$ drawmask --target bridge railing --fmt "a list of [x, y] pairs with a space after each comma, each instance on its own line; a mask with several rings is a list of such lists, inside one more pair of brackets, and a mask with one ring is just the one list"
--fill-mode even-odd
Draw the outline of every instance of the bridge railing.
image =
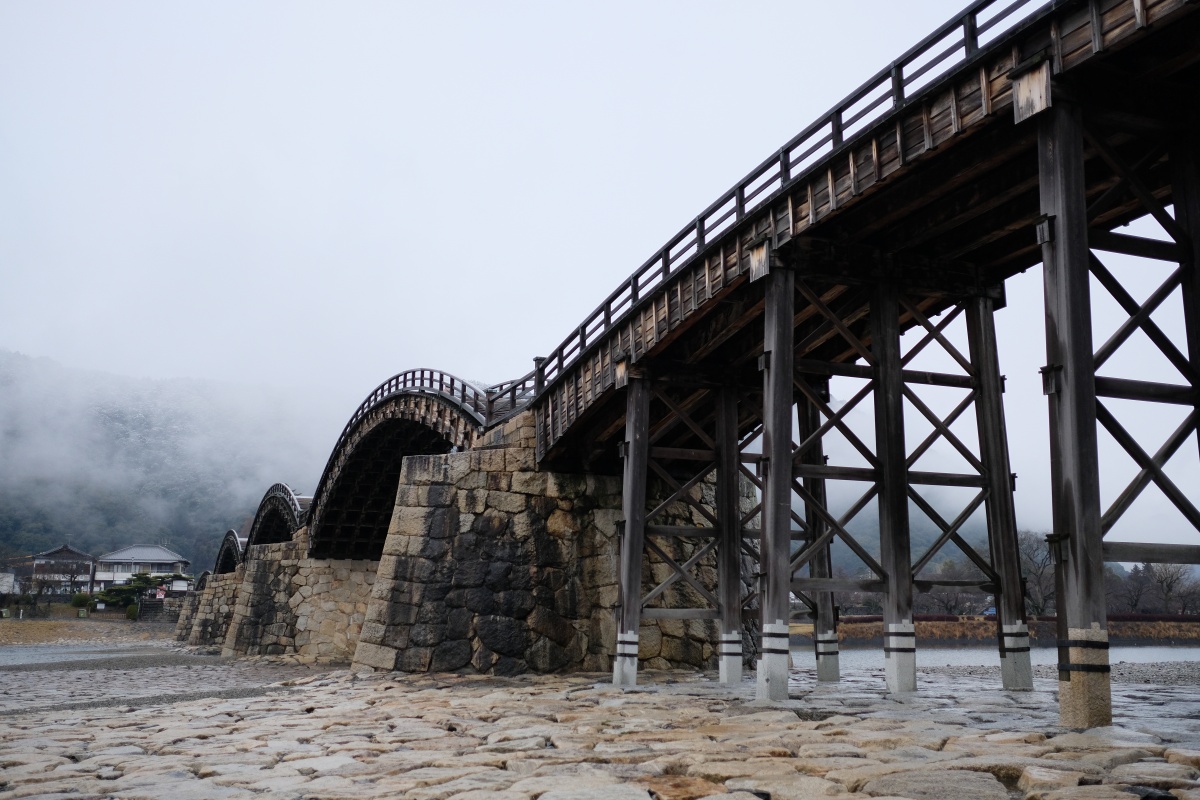
[[[276, 483], [271, 486], [264, 495], [264, 501], [268, 498], [273, 496], [281, 498], [290, 508], [297, 519], [303, 519], [303, 510], [299, 498], [291, 487], [285, 483]], [[236, 531], [231, 531], [237, 536]]]
[[550, 386], [593, 344], [631, 313], [654, 289], [664, 283], [716, 239], [791, 184], [816, 173], [826, 159], [891, 112], [913, 100], [918, 92], [978, 55], [1002, 35], [1039, 17], [1041, 12], [1060, 4], [1062, 0], [978, 0], [885, 67], [755, 168], [687, 224], [599, 305], [544, 361], [542, 383]]
[[364, 416], [380, 403], [397, 394], [413, 392], [437, 394], [454, 401], [481, 426], [487, 424], [488, 398], [486, 392], [476, 386], [448, 373], [437, 370], [420, 368], [406, 371], [393, 376], [373, 390], [360, 405], [345, 426], [338, 441], [340, 445]]
[[485, 390], [488, 404], [487, 411], [487, 424], [491, 425], [513, 414], [527, 406], [541, 388], [539, 381], [539, 369], [534, 370], [519, 378], [490, 386]]

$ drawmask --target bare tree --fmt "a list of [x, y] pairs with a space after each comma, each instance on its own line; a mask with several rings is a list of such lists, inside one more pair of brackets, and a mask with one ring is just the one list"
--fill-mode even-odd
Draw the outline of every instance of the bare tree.
[[[918, 595], [915, 603], [918, 611], [925, 613], [935, 613], [957, 615], [977, 613], [981, 610], [981, 602], [982, 596], [976, 593], [958, 590], [953, 587], [938, 587], [929, 592]], [[952, 581], [965, 580], [983, 580], [983, 575], [975, 566], [964, 558], [947, 558], [938, 564], [935, 573], [936, 578]]]
[[1018, 533], [1018, 543], [1022, 572], [1025, 578], [1026, 598], [1026, 607], [1029, 614], [1036, 616], [1046, 615], [1055, 605], [1055, 568], [1051, 552], [1045, 540], [1047, 532], [1037, 532], [1025, 530]]
[[91, 569], [91, 564], [87, 561], [64, 561], [55, 563], [60, 575], [67, 580], [69, 591], [73, 595], [76, 591], [76, 585], [83, 579], [90, 577]]
[[1153, 584], [1164, 613], [1171, 613], [1177, 596], [1182, 592], [1186, 592], [1188, 583], [1192, 580], [1192, 570], [1188, 565], [1178, 564], [1148, 564], [1143, 565], [1143, 569], [1149, 576], [1149, 581]]
[[1151, 600], [1153, 585], [1150, 578], [1150, 574], [1143, 566], [1135, 564], [1125, 576], [1120, 576], [1110, 570], [1105, 574], [1111, 574], [1112, 591], [1110, 599], [1113, 610], [1120, 610], [1136, 613], [1146, 610], [1146, 606]]

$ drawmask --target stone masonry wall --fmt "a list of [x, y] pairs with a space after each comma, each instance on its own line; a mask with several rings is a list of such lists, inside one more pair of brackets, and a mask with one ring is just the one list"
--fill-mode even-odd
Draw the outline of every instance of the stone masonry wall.
[[196, 591], [194, 590], [185, 597], [180, 614], [176, 622], [175, 637], [177, 641], [186, 642], [191, 632], [193, 619], [205, 590]]
[[[367, 616], [355, 654], [355, 665], [383, 670], [420, 671], [468, 670], [491, 674], [510, 674], [522, 671], [609, 670], [615, 650], [615, 610], [618, 604], [618, 522], [622, 512], [619, 478], [542, 472], [536, 466], [530, 435], [503, 438], [529, 445], [405, 458], [392, 519]], [[642, 660], [651, 668], [714, 666], [717, 625], [711, 620], [644, 620], [641, 631]], [[696, 607], [693, 590], [681, 581], [665, 593], [666, 606]], [[666, 575], [666, 564], [649, 558], [644, 564], [647, 590]], [[701, 567], [702, 584], [716, 581], [712, 556]], [[672, 555], [685, 560], [695, 545], [680, 541]]]
[[177, 627], [176, 638], [191, 645], [219, 646], [223, 644], [233, 613], [237, 593], [242, 580], [241, 566], [235, 572], [210, 575], [204, 589], [195, 595], [196, 600], [190, 624], [186, 624], [182, 614]]
[[368, 561], [304, 559], [305, 543], [303, 528], [292, 542], [253, 546], [236, 574], [241, 574], [223, 647], [223, 655], [293, 653], [320, 661], [345, 661], [351, 658], [365, 617], [370, 590], [375, 578], [375, 563]]

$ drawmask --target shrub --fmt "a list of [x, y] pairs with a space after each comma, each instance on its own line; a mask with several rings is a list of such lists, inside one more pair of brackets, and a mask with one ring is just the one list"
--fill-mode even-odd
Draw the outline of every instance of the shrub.
[[88, 607], [92, 601], [91, 596], [83, 592], [73, 594], [70, 601], [70, 605], [75, 608], [84, 608]]
[[132, 603], [126, 607], [126, 618], [135, 622], [138, 618], [139, 607], [136, 603]]

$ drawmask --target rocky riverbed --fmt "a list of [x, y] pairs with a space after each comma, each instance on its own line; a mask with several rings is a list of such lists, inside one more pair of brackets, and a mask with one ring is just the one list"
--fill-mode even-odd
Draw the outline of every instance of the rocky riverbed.
[[1034, 693], [1004, 693], [993, 670], [958, 668], [923, 670], [917, 695], [887, 696], [878, 671], [860, 670], [836, 685], [818, 685], [807, 670], [794, 672], [791, 700], [784, 705], [759, 706], [751, 683], [724, 688], [710, 674], [645, 672], [638, 690], [616, 690], [600, 674], [505, 678], [358, 673], [284, 659], [225, 659], [126, 642], [76, 660], [45, 658], [0, 669], [0, 797], [219, 800], [223, 798], [411, 798], [415, 800], [679, 800], [718, 796], [725, 800], [837, 798], [1116, 800], [1200, 800], [1200, 698], [1195, 665], [1137, 665], [1160, 675], [1156, 685], [1116, 682], [1113, 689], [1118, 726], [1081, 733], [1058, 729], [1053, 680], [1039, 678]]

